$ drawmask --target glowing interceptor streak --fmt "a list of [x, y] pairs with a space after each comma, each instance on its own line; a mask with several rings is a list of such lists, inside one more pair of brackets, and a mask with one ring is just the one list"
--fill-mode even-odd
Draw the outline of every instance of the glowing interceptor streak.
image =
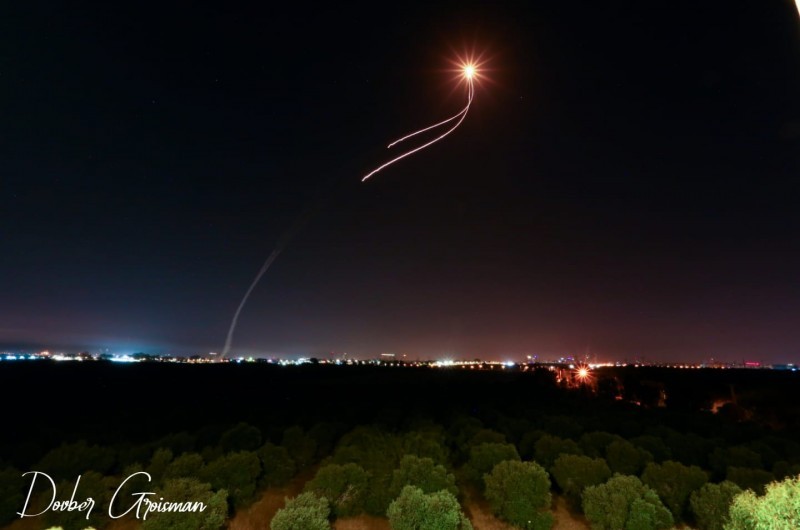
[[[306, 208], [295, 221], [293, 225], [281, 236], [272, 252], [268, 256], [243, 296], [233, 316], [220, 357], [225, 358], [230, 351], [239, 316], [250, 296], [262, 278], [294, 236], [311, 217], [320, 205], [318, 201]], [[474, 78], [478, 76], [477, 69], [474, 64], [469, 63], [461, 66], [461, 71], [467, 83], [467, 104], [463, 109], [454, 115], [435, 124], [407, 135], [389, 144], [389, 148], [410, 138], [445, 125], [457, 120], [455, 124], [442, 134], [434, 139], [399, 156], [382, 165], [365, 176], [362, 181], [395, 162], [427, 147], [440, 140], [456, 129], [463, 121], [469, 109], [474, 97]]]
[[406, 152], [383, 164], [366, 175], [362, 178], [362, 182], [366, 180], [376, 173], [396, 162], [432, 145], [452, 133], [464, 120], [469, 110], [474, 97], [474, 79], [476, 75], [476, 68], [473, 64], [468, 64], [463, 67], [463, 76], [467, 83], [467, 102], [465, 107], [461, 111], [450, 117], [437, 123], [411, 133], [396, 140], [389, 144], [388, 149], [415, 136], [437, 128], [457, 120], [455, 124], [439, 136], [417, 147]]

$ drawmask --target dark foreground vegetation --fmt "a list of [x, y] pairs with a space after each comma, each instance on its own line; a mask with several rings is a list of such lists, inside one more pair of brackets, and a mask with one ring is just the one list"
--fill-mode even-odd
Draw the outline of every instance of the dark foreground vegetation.
[[[31, 469], [48, 474], [57, 483], [58, 499], [70, 500], [77, 477], [81, 476], [75, 499], [93, 498], [97, 505], [87, 521], [85, 512], [45, 512], [39, 517], [43, 523], [71, 528], [108, 527], [110, 499], [125, 477], [144, 470], [153, 478], [148, 484], [141, 474], [119, 489], [116, 513], [125, 512], [135, 492], [155, 491], [154, 499], [204, 502], [208, 509], [195, 513], [150, 513], [143, 528], [218, 528], [267, 488], [279, 486], [306, 472], [305, 490], [262, 526], [276, 530], [329, 528], [331, 521], [364, 513], [387, 518], [393, 529], [471, 529], [460, 504], [467, 495], [483, 497], [498, 517], [520, 528], [548, 529], [554, 524], [550, 510], [553, 494], [564, 497], [575, 514], [583, 514], [596, 529], [661, 529], [683, 524], [702, 529], [755, 529], [765, 516], [774, 529], [800, 527], [800, 492], [794, 477], [800, 475], [800, 425], [794, 372], [617, 368], [598, 372], [587, 384], [567, 389], [549, 369], [522, 371], [317, 366], [277, 367], [268, 365], [60, 364], [44, 362], [0, 365], [0, 397], [4, 405], [4, 433], [0, 447], [0, 526], [17, 520], [31, 481], [20, 474]], [[52, 496], [49, 486], [37, 489], [27, 513], [42, 511]]]

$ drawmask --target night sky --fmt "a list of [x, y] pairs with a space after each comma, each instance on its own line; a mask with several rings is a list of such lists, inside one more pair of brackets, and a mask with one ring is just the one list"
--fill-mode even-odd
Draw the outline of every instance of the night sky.
[[[793, 1], [591, 2], [377, 3], [371, 8], [253, 3], [5, 2], [0, 19], [0, 344], [189, 353], [219, 351], [241, 295], [281, 235], [307, 210], [306, 222], [258, 286], [242, 315], [232, 351], [260, 355], [325, 355], [332, 351], [365, 357], [388, 351], [424, 358], [450, 357], [500, 359], [590, 353], [600, 359], [798, 361], [800, 357], [800, 25]], [[450, 62], [470, 51], [486, 60], [473, 107], [461, 128], [442, 142], [360, 183], [360, 176], [391, 157], [387, 142], [457, 112], [466, 97]]]

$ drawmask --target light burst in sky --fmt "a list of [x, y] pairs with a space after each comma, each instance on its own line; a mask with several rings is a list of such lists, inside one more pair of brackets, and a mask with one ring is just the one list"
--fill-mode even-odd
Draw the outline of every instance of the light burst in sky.
[[466, 84], [467, 92], [467, 98], [466, 105], [457, 113], [439, 122], [406, 135], [390, 143], [387, 147], [391, 148], [396, 145], [416, 136], [439, 128], [449, 124], [455, 121], [455, 124], [446, 129], [445, 131], [431, 140], [419, 146], [409, 150], [381, 165], [367, 174], [362, 178], [362, 182], [366, 180], [376, 173], [400, 160], [428, 147], [441, 140], [454, 131], [464, 120], [474, 99], [476, 79], [480, 77], [479, 71], [479, 64], [471, 60], [459, 61], [458, 70], [463, 80]]

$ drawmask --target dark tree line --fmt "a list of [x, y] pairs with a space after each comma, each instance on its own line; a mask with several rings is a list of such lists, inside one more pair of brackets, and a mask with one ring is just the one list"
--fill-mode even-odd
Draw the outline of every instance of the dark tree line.
[[[119, 409], [98, 426], [99, 415], [19, 431], [32, 442], [5, 440], [0, 467], [0, 524], [16, 519], [26, 491], [22, 471], [33, 469], [49, 473], [67, 497], [77, 476], [82, 475], [78, 497], [91, 496], [105, 505], [122, 478], [145, 469], [153, 478], [148, 490], [167, 496], [205, 499], [213, 508], [205, 525], [212, 528], [256, 500], [264, 489], [285, 485], [301, 473], [311, 473], [303, 495], [291, 501], [272, 525], [277, 529], [325, 527], [332, 519], [364, 513], [388, 518], [394, 528], [461, 528], [469, 528], [460, 504], [469, 496], [483, 496], [497, 516], [522, 528], [550, 528], [552, 495], [565, 496], [572, 511], [585, 514], [596, 528], [665, 528], [685, 522], [703, 530], [719, 528], [734, 515], [743, 521], [742, 510], [759, 508], [759, 497], [739, 497], [747, 489], [755, 496], [769, 494], [768, 484], [800, 475], [800, 444], [794, 427], [694, 409], [682, 402], [665, 408], [640, 403], [652, 388], [666, 388], [668, 397], [679, 390], [674, 381], [652, 386], [658, 372], [648, 372], [637, 382], [630, 373], [610, 374], [616, 381], [606, 396], [599, 380], [596, 393], [561, 388], [550, 371], [494, 373], [377, 368], [370, 369], [310, 367], [306, 370], [265, 367], [200, 367], [200, 382], [230, 398], [208, 400], [183, 414], [187, 406], [166, 402], [148, 409], [154, 422], [141, 425], [130, 407], [131, 396], [100, 405], [100, 410]], [[120, 393], [135, 387], [115, 366], [102, 376], [118, 382]], [[177, 519], [153, 515], [146, 528], [176, 528]], [[70, 527], [87, 521], [49, 513], [46, 522]], [[104, 509], [96, 509], [88, 523], [100, 528], [109, 523]], [[155, 386], [169, 393], [173, 367], [168, 367]], [[631, 404], [620, 392], [629, 392], [640, 404]], [[133, 435], [128, 421], [143, 428]], [[144, 485], [131, 484], [124, 495]], [[615, 499], [615, 510], [608, 510], [609, 499]]]

